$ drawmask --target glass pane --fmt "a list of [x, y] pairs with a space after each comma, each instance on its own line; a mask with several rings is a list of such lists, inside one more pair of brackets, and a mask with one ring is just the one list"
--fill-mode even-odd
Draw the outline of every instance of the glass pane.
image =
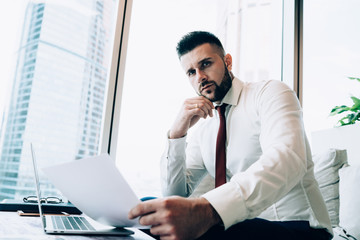
[[181, 105], [186, 98], [193, 97], [195, 93], [180, 65], [175, 49], [178, 40], [186, 33], [197, 30], [204, 30], [212, 32], [219, 37], [224, 44], [225, 50], [233, 56], [234, 75], [246, 81], [256, 81], [271, 78], [280, 80], [281, 72], [281, 19], [282, 1], [250, 1], [230, 0], [226, 1], [210, 0], [187, 0], [179, 1], [157, 0], [152, 1], [142, 0], [137, 0], [133, 3], [123, 91], [119, 130], [118, 145], [116, 153], [118, 166], [139, 197], [150, 196], [160, 196], [160, 183], [159, 160], [164, 149], [167, 133], [179, 110]]
[[267, 0], [260, 1], [246, 0], [244, 1], [231, 1], [231, 5], [225, 21], [227, 26], [226, 39], [227, 45], [230, 49], [236, 64], [237, 64], [233, 70], [234, 74], [244, 81], [259, 81], [271, 79], [277, 80], [281, 80], [282, 62], [282, 40], [283, 0]]
[[352, 106], [353, 103], [349, 96], [360, 97], [360, 83], [354, 80], [349, 80], [348, 77], [355, 77], [360, 78], [360, 43], [359, 45], [360, 33], [355, 29], [359, 29], [360, 17], [357, 10], [360, 8], [360, 2], [356, 0], [343, 1], [337, 0], [328, 1], [326, 0], [320, 0], [316, 1], [304, 1], [304, 42], [303, 47], [304, 51], [303, 98], [304, 116], [305, 126], [308, 132], [328, 128], [335, 126], [342, 115], [329, 117], [329, 113], [334, 106], [345, 105]]
[[[7, 29], [3, 33], [8, 39], [2, 38], [1, 51], [7, 53], [1, 55], [1, 65], [7, 67], [1, 69], [1, 120], [0, 199], [22, 198], [27, 195], [34, 195], [34, 182], [30, 151], [30, 142], [34, 145], [39, 167], [45, 166], [99, 154], [105, 98], [108, 82], [108, 76], [118, 2], [113, 0], [104, 0], [20, 1], [8, 1], [5, 8], [1, 8], [1, 29]], [[47, 195], [55, 195], [50, 184], [45, 181], [43, 183], [49, 190]]]

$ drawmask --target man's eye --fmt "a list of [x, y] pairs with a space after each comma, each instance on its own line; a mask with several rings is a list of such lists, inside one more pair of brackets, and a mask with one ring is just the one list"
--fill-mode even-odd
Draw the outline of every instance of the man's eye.
[[212, 64], [211, 63], [210, 61], [209, 61], [205, 61], [204, 63], [203, 61], [202, 67], [207, 67]]
[[193, 69], [192, 71], [188, 71], [188, 76], [192, 76], [195, 72]]

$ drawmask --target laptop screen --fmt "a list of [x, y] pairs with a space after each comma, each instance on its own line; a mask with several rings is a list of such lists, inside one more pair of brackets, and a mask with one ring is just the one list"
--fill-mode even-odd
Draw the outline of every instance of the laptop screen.
[[38, 203], [39, 213], [42, 220], [41, 222], [45, 228], [45, 220], [43, 216], [42, 205], [41, 200], [40, 202], [41, 197], [41, 193], [40, 186], [39, 178], [37, 166], [35, 152], [32, 143], [30, 144], [31, 150], [32, 160], [34, 172], [34, 176], [36, 189], [36, 194], [38, 201], [37, 201]]

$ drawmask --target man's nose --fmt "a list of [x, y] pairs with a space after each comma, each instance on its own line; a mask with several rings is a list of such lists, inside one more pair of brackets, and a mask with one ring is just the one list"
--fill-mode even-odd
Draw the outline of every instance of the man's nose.
[[203, 72], [205, 71], [199, 70], [197, 70], [197, 82], [200, 83], [201, 83], [207, 80], [207, 75]]

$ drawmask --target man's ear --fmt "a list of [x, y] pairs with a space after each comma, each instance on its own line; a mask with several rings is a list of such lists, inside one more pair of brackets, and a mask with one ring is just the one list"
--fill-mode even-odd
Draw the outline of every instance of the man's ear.
[[232, 56], [230, 54], [226, 54], [224, 57], [224, 61], [226, 66], [229, 72], [230, 71], [232, 70]]

